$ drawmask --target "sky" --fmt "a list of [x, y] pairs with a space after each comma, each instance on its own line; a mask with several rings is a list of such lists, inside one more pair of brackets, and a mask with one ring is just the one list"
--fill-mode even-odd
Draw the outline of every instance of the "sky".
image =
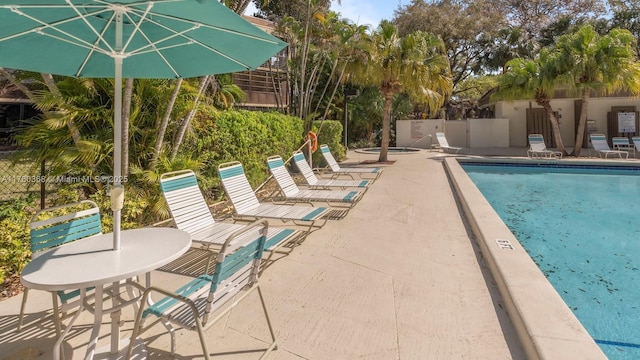
[[405, 5], [409, 4], [409, 0], [341, 0], [341, 5], [338, 5], [336, 1], [334, 1], [330, 9], [341, 14], [341, 17], [349, 19], [359, 25], [369, 25], [373, 30], [377, 27], [381, 20], [385, 19], [390, 20], [394, 17], [394, 10], [398, 9], [398, 4]]
[[[330, 9], [341, 14], [341, 17], [349, 19], [359, 25], [369, 25], [373, 30], [377, 27], [381, 20], [386, 19], [390, 21], [399, 5], [408, 5], [410, 0], [341, 0], [341, 6], [334, 0]], [[245, 13], [250, 15], [255, 12], [255, 6], [251, 4]]]

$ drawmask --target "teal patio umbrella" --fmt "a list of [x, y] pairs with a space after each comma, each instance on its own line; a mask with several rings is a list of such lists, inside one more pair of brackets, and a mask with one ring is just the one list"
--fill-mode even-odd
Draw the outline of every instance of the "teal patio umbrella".
[[[10, 0], [0, 2], [0, 66], [10, 68], [77, 77], [115, 78], [114, 111], [114, 187], [117, 191], [112, 191], [112, 202], [123, 195], [121, 180], [121, 144], [122, 78], [185, 78], [255, 69], [288, 44], [259, 29], [215, 0], [159, 0], [155, 1], [129, 0], [111, 1], [99, 0]], [[114, 210], [114, 251], [120, 248], [120, 206], [111, 205]]]

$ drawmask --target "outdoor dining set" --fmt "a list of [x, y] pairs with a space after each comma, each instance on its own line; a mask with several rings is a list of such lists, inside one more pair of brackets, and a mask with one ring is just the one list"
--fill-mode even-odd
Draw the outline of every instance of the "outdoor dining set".
[[[22, 271], [21, 280], [25, 288], [17, 331], [23, 330], [29, 289], [49, 291], [52, 295], [56, 340], [52, 350], [54, 359], [65, 358], [64, 343], [80, 314], [87, 310], [93, 314], [94, 320], [84, 358], [91, 359], [100, 354], [100, 358], [144, 358], [147, 352], [143, 333], [160, 321], [171, 335], [171, 355], [176, 353], [175, 327], [197, 332], [205, 359], [210, 357], [205, 330], [227, 314], [241, 301], [257, 291], [271, 337], [263, 357], [276, 348], [276, 338], [258, 280], [275, 253], [287, 253], [301, 243], [309, 233], [322, 227], [335, 211], [345, 213], [356, 204], [381, 173], [381, 167], [339, 167], [327, 146], [321, 148], [329, 167], [323, 170], [311, 169], [302, 151], [296, 151], [286, 162], [279, 156], [268, 157], [267, 162], [271, 175], [277, 186], [277, 194], [260, 200], [250, 185], [241, 162], [220, 163], [218, 170], [222, 185], [233, 212], [233, 218], [217, 222], [203, 196], [194, 172], [188, 169], [162, 174], [159, 185], [176, 227], [147, 227], [120, 231], [120, 248], [114, 248], [111, 241], [113, 234], [102, 233], [101, 215], [97, 205], [89, 200], [44, 209], [35, 214], [31, 223], [31, 239], [32, 259]], [[151, 272], [179, 259], [192, 248], [197, 248], [207, 253], [202, 270], [176, 289], [152, 283]], [[121, 339], [122, 309], [132, 307], [135, 321], [129, 338]], [[109, 344], [98, 348], [100, 328], [105, 314], [111, 314]], [[72, 318], [63, 326], [63, 316]]]

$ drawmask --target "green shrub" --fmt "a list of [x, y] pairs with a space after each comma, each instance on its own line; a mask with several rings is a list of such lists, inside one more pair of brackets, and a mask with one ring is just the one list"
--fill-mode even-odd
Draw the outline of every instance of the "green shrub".
[[268, 176], [266, 161], [268, 156], [279, 155], [286, 159], [303, 143], [303, 123], [301, 119], [295, 117], [273, 112], [267, 113], [239, 110], [218, 112], [198, 120], [194, 126], [194, 135], [184, 150], [203, 163], [200, 173], [204, 178], [215, 179], [210, 186], [219, 187], [217, 168], [219, 164], [231, 161], [238, 161], [242, 163], [249, 181], [254, 188], [265, 180]]
[[0, 203], [0, 284], [4, 282], [7, 276], [14, 274], [18, 274], [28, 262], [31, 254], [29, 236], [29, 223], [31, 218], [35, 212], [35, 198], [31, 197], [26, 197]]
[[330, 120], [320, 120], [312, 122], [313, 132], [316, 132], [318, 136], [318, 150], [313, 155], [313, 167], [323, 167], [327, 165], [319, 149], [320, 144], [327, 144], [332, 154], [337, 161], [340, 161], [346, 158], [346, 150], [342, 144], [342, 136], [343, 126], [340, 121]]

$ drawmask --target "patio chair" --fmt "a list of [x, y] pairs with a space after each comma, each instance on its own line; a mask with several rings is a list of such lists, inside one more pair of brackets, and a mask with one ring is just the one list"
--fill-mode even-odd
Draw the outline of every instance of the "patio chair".
[[450, 146], [447, 140], [444, 132], [436, 132], [436, 138], [439, 144], [440, 149], [444, 152], [449, 152], [456, 153], [456, 154], [463, 149], [462, 147], [458, 147]]
[[346, 190], [327, 190], [309, 189], [301, 190], [296, 184], [294, 180], [287, 170], [281, 157], [276, 155], [268, 158], [267, 162], [269, 170], [279, 186], [283, 197], [271, 199], [275, 201], [281, 200], [285, 202], [325, 202], [328, 206], [335, 205], [352, 207], [362, 196], [361, 192], [354, 190], [350, 191]]
[[562, 152], [554, 150], [547, 149], [545, 143], [544, 138], [542, 134], [529, 134], [528, 137], [530, 148], [527, 152], [529, 158], [537, 158], [541, 157], [546, 158], [562, 158]]
[[[175, 356], [175, 333], [173, 325], [197, 332], [205, 359], [211, 359], [205, 336], [205, 331], [232, 310], [250, 294], [257, 289], [270, 334], [271, 339], [263, 357], [276, 348], [276, 338], [269, 317], [262, 292], [258, 282], [261, 260], [266, 238], [268, 225], [265, 219], [244, 227], [227, 238], [218, 254], [212, 254], [211, 259], [215, 258], [215, 269], [213, 274], [201, 274], [173, 292], [157, 287], [149, 287], [143, 294], [141, 307], [137, 312], [127, 356], [130, 359], [137, 338], [159, 321], [166, 327], [171, 337], [171, 357]], [[238, 246], [240, 242], [236, 239], [257, 230], [262, 235], [257, 239], [243, 246]], [[152, 292], [165, 296], [147, 307]], [[156, 316], [158, 320], [144, 327], [143, 321], [151, 316]]]
[[[32, 254], [32, 258], [36, 258], [43, 252], [58, 246], [63, 246], [68, 243], [102, 233], [100, 212], [96, 202], [85, 200], [79, 202], [43, 209], [34, 214], [30, 223], [30, 247]], [[75, 290], [52, 292], [53, 308], [53, 317], [57, 335], [61, 334], [61, 321], [71, 309], [78, 307], [80, 299], [80, 289]], [[29, 289], [25, 287], [23, 293], [17, 329], [18, 333], [22, 329]]]
[[618, 155], [621, 159], [623, 154], [625, 155], [625, 158], [628, 158], [629, 153], [625, 151], [615, 150], [611, 150], [607, 142], [606, 138], [604, 134], [590, 134], [590, 137], [593, 148], [598, 154], [601, 157], [607, 158], [610, 155]]
[[[243, 166], [240, 162], [234, 161], [218, 165], [218, 170], [224, 190], [233, 205], [235, 216], [240, 219], [269, 219], [280, 220], [284, 222], [292, 221], [295, 225], [307, 226], [307, 233], [314, 228], [321, 228], [327, 221], [325, 217], [332, 210], [327, 207], [319, 207], [296, 205], [285, 205], [261, 203], [253, 191], [244, 172]], [[324, 220], [320, 225], [316, 223], [321, 220]]]
[[632, 141], [635, 147], [635, 150], [639, 152], [640, 152], [640, 136], [634, 136], [636, 137], [632, 137]]
[[[208, 250], [211, 246], [218, 249], [232, 233], [244, 229], [246, 225], [216, 222], [206, 202], [198, 185], [194, 172], [190, 170], [179, 170], [162, 174], [160, 179], [161, 189], [175, 224], [178, 229], [188, 232], [192, 237], [192, 241], [200, 244]], [[293, 239], [300, 233], [296, 230], [283, 228], [277, 228], [271, 230], [265, 244], [265, 248], [269, 250], [275, 250]], [[242, 243], [251, 241], [260, 236], [256, 230], [238, 237], [234, 240]]]
[[613, 137], [612, 140], [613, 150], [626, 151], [627, 153], [631, 153], [635, 158], [635, 148], [634, 144], [630, 143], [629, 138], [625, 137]]
[[372, 180], [363, 180], [365, 179], [358, 180], [336, 179], [318, 179], [307, 162], [304, 155], [300, 150], [293, 153], [293, 160], [298, 169], [302, 174], [307, 184], [311, 188], [319, 188], [323, 189], [338, 188], [342, 189], [351, 188], [357, 188], [360, 190], [366, 191], [373, 182]]
[[374, 180], [378, 178], [382, 174], [382, 169], [377, 167], [340, 167], [335, 159], [331, 153], [329, 148], [327, 144], [323, 144], [319, 147], [321, 152], [330, 169], [333, 176], [335, 177], [341, 175], [347, 175], [354, 179], [353, 174], [358, 174], [360, 177], [364, 174], [374, 174], [375, 176]]

